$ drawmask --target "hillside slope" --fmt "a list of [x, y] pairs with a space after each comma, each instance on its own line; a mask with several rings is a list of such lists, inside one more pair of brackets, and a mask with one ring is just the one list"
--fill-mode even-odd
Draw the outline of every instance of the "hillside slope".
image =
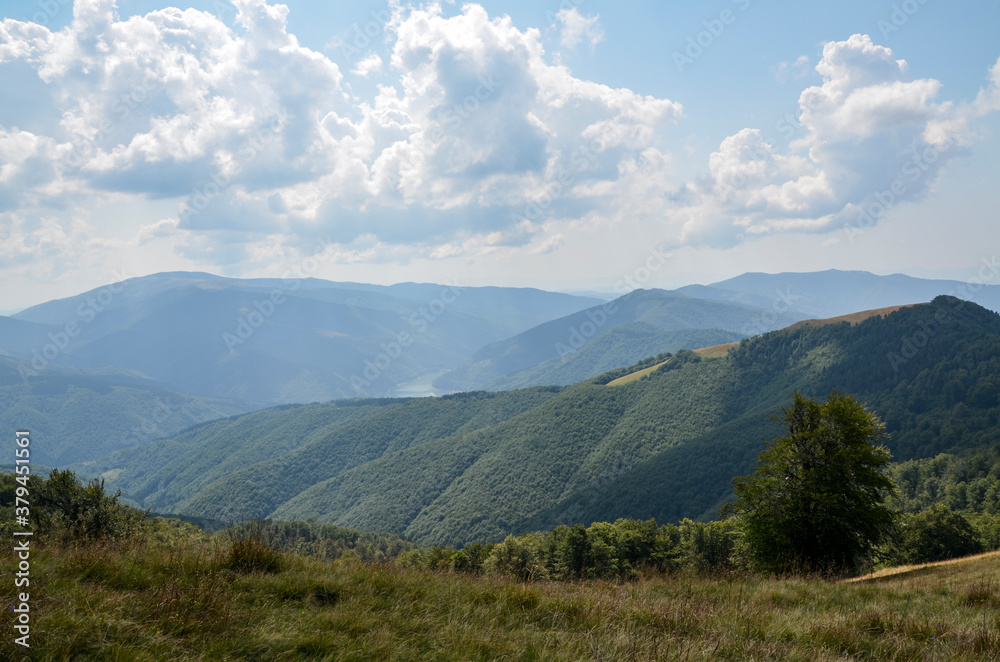
[[196, 396], [169, 389], [160, 384], [120, 370], [99, 371], [50, 367], [40, 374], [21, 373], [26, 364], [0, 356], [0, 427], [7, 430], [31, 429], [33, 439], [32, 462], [53, 466], [89, 461], [112, 452], [176, 434], [197, 423], [222, 417], [245, 413], [261, 407], [240, 401]]
[[738, 330], [744, 327], [761, 325], [763, 330], [779, 328], [803, 318], [790, 313], [767, 316], [767, 310], [743, 304], [704, 300], [662, 290], [637, 290], [613, 301], [545, 323], [513, 337], [481, 348], [463, 365], [437, 379], [434, 385], [451, 390], [472, 390], [482, 388], [503, 388], [550, 383], [570, 383], [598, 375], [607, 370], [631, 364], [643, 357], [661, 352], [731, 341], [746, 336]]
[[746, 340], [720, 358], [703, 360], [692, 352], [680, 352], [645, 378], [619, 386], [604, 385], [625, 370], [562, 389], [538, 389], [404, 402], [366, 403], [372, 412], [324, 435], [292, 434], [309, 442], [223, 475], [211, 474], [211, 484], [193, 481], [183, 468], [203, 462], [207, 446], [229, 454], [244, 446], [243, 433], [210, 425], [148, 446], [157, 462], [133, 462], [136, 453], [105, 458], [94, 467], [115, 473], [117, 483], [147, 506], [219, 519], [267, 515], [284, 519], [309, 519], [351, 527], [404, 533], [423, 543], [459, 543], [500, 538], [508, 533], [629, 516], [670, 521], [683, 517], [713, 517], [731, 494], [731, 477], [749, 472], [763, 442], [781, 431], [768, 417], [788, 404], [795, 390], [816, 398], [838, 389], [855, 394], [886, 421], [896, 459], [928, 457], [944, 451], [983, 445], [1000, 434], [1000, 316], [954, 298], [943, 297], [861, 322], [799, 327]]

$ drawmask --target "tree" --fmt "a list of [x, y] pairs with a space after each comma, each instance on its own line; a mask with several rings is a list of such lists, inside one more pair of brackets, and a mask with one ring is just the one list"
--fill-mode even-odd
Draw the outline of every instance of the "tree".
[[759, 456], [755, 474], [733, 479], [738, 499], [733, 509], [740, 520], [749, 558], [760, 568], [779, 571], [797, 570], [841, 573], [859, 570], [874, 557], [877, 546], [890, 537], [897, 514], [884, 503], [896, 486], [884, 472], [892, 456], [882, 442], [886, 437], [882, 421], [852, 397], [834, 391], [823, 404], [796, 393], [791, 407], [783, 409], [784, 416], [778, 419], [786, 425], [789, 435], [766, 443], [767, 447]]
[[902, 527], [902, 532], [896, 554], [898, 562], [905, 563], [923, 563], [937, 561], [979, 553], [983, 551], [983, 546], [979, 536], [968, 520], [959, 513], [954, 512], [939, 504], [933, 504], [929, 510], [915, 515], [908, 516]]
[[97, 539], [116, 539], [123, 540], [139, 534], [148, 513], [118, 502], [120, 491], [111, 496], [104, 492], [104, 481], [91, 480], [87, 485], [83, 485], [70, 470], [52, 470], [47, 480], [37, 487], [33, 493], [31, 517], [37, 531], [44, 535], [60, 535], [64, 540]]

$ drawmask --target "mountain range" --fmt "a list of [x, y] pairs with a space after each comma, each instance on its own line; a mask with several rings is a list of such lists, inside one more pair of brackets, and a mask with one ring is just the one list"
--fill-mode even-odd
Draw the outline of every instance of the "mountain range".
[[[830, 271], [809, 274], [748, 274], [710, 285], [692, 285], [672, 291], [642, 289], [611, 300], [528, 289], [406, 283], [386, 286], [307, 279], [231, 279], [200, 273], [174, 272], [134, 278], [71, 297], [44, 303], [0, 320], [0, 419], [12, 426], [31, 424], [44, 443], [39, 457], [54, 465], [91, 460], [113, 451], [178, 433], [188, 425], [278, 404], [349, 398], [441, 395], [455, 391], [574, 384], [661, 353], [735, 342], [809, 318], [853, 312], [860, 307], [927, 301], [940, 294], [956, 294], [1000, 310], [1000, 289], [972, 282], [938, 281], [855, 272]], [[982, 281], [993, 277], [988, 264], [984, 263]]]
[[402, 533], [422, 543], [454, 544], [503, 538], [506, 534], [624, 517], [711, 518], [732, 495], [730, 478], [749, 471], [763, 442], [781, 432], [772, 419], [797, 391], [819, 398], [836, 389], [855, 394], [886, 421], [890, 448], [897, 459], [921, 458], [989, 442], [1000, 432], [1000, 316], [977, 305], [944, 295], [928, 303], [881, 311], [832, 324], [806, 323], [743, 340], [717, 359], [684, 350], [662, 359], [642, 379], [619, 378], [654, 366], [648, 361], [566, 387], [558, 386], [459, 394], [438, 398], [353, 400], [270, 409], [198, 425], [174, 437], [109, 455], [77, 469], [106, 479], [146, 508], [225, 520], [265, 517], [315, 520], [356, 528]]

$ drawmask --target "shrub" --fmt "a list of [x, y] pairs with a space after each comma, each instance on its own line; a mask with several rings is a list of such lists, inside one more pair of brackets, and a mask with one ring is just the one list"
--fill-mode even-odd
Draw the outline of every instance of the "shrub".
[[936, 503], [928, 510], [918, 514], [907, 516], [903, 523], [895, 557], [900, 563], [923, 563], [944, 560], [974, 554], [983, 551], [983, 546], [978, 534], [966, 518], [958, 513]]
[[281, 571], [284, 565], [284, 556], [266, 539], [264, 524], [259, 522], [253, 522], [227, 531], [227, 548], [223, 563], [223, 567], [238, 573], [253, 573], [257, 572], [272, 574]]
[[142, 533], [148, 513], [118, 502], [121, 492], [108, 496], [104, 490], [104, 481], [91, 480], [87, 485], [83, 485], [70, 470], [53, 470], [46, 481], [41, 482], [33, 492], [31, 516], [36, 529], [40, 535], [65, 542], [81, 540], [127, 540]]

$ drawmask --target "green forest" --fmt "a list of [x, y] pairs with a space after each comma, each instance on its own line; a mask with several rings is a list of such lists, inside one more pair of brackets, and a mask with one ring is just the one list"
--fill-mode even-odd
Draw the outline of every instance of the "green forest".
[[[886, 423], [887, 445], [897, 463], [990, 446], [999, 436], [1000, 317], [976, 305], [941, 296], [930, 304], [910, 307], [854, 325], [803, 326], [746, 339], [723, 357], [708, 360], [682, 350], [640, 381], [610, 386], [614, 378], [664, 361], [662, 355], [569, 387], [546, 387], [406, 400], [360, 400], [275, 408], [203, 424], [172, 437], [72, 467], [82, 476], [103, 478], [139, 507], [227, 521], [257, 519], [308, 520], [350, 528], [397, 533], [422, 544], [457, 545], [503, 540], [507, 535], [624, 518], [668, 522], [717, 520], [722, 506], [733, 499], [732, 477], [749, 473], [764, 442], [777, 436], [781, 428], [771, 419], [797, 392], [819, 398], [836, 389], [855, 396]], [[908, 338], [924, 339], [917, 352], [906, 351]]]

